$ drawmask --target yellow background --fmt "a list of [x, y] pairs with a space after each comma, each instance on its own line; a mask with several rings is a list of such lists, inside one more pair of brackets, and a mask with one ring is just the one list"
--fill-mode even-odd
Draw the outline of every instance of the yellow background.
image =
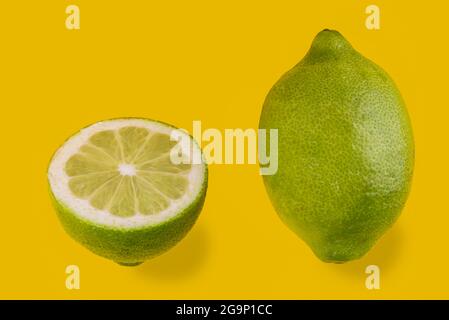
[[[446, 21], [449, 3], [429, 0], [422, 4], [405, 1], [194, 1], [148, 1], [12, 1], [2, 4], [0, 12], [0, 67], [1, 147], [0, 298], [295, 298], [449, 298], [449, 242], [447, 120], [449, 113], [447, 101], [448, 50]], [[196, 225], [182, 242], [166, 254], [135, 268], [121, 267], [84, 249], [65, 234], [57, 219], [47, 194], [46, 167], [54, 150], [70, 135], [86, 125], [107, 118], [134, 116], [157, 119], [191, 130], [192, 120], [201, 120], [204, 128], [256, 128], [265, 95], [277, 79], [303, 57], [316, 33], [325, 27], [341, 31], [359, 51], [379, 64], [395, 79], [408, 105], [416, 140], [416, 167], [411, 195], [399, 221], [362, 260], [343, 265], [325, 264], [317, 259], [306, 245], [282, 224], [270, 204], [256, 165], [211, 165], [209, 189], [204, 209]], [[365, 7], [373, 2], [381, 8], [381, 31], [370, 31], [365, 28]], [[70, 31], [65, 28], [65, 7], [75, 3], [81, 8], [81, 31]], [[370, 291], [365, 288], [365, 266], [376, 263], [381, 269], [381, 289]], [[81, 268], [81, 291], [65, 289], [65, 266], [75, 264]]]

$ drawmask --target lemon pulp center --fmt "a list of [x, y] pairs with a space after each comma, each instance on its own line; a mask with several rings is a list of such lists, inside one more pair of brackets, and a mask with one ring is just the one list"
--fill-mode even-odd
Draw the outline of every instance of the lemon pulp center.
[[136, 174], [136, 169], [134, 165], [125, 163], [121, 163], [123, 164], [119, 164], [118, 169], [121, 175], [124, 176], [135, 176]]

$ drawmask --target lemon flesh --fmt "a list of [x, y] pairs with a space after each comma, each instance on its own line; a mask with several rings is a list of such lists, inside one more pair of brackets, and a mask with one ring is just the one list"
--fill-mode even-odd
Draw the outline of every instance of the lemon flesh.
[[173, 165], [170, 159], [170, 151], [176, 142], [171, 141], [168, 135], [159, 133], [140, 127], [127, 126], [116, 130], [105, 130], [94, 134], [84, 146], [67, 161], [65, 168], [66, 174], [70, 177], [69, 186], [74, 195], [83, 199], [87, 199], [92, 206], [98, 209], [108, 210], [113, 215], [125, 217], [140, 214], [144, 215], [157, 213], [167, 208], [172, 200], [179, 199], [186, 191], [189, 179], [185, 176], [190, 172], [190, 164]]

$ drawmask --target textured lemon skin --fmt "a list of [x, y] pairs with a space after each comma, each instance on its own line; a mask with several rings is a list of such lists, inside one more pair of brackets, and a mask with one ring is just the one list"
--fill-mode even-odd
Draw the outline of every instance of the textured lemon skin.
[[161, 254], [173, 247], [181, 240], [182, 240], [193, 226], [203, 206], [205, 199], [207, 187], [207, 167], [206, 165], [204, 174], [205, 180], [202, 188], [196, 199], [183, 211], [170, 219], [158, 224], [133, 228], [115, 227], [105, 226], [93, 223], [81, 217], [71, 210], [59, 200], [55, 198], [54, 194], [50, 191], [53, 205], [56, 209], [57, 215], [65, 231], [74, 239], [92, 252], [105, 258], [110, 259], [122, 265], [127, 265], [131, 266], [136, 265]]
[[279, 216], [294, 232], [306, 242], [320, 259], [326, 262], [342, 263], [362, 257], [397, 219], [404, 205], [410, 189], [414, 162], [414, 143], [410, 121], [401, 95], [390, 77], [378, 66], [355, 51], [342, 35], [335, 31], [324, 30], [316, 36], [307, 55], [277, 82], [266, 97], [261, 115], [259, 126], [264, 129], [278, 129], [279, 140], [278, 149], [278, 170], [275, 175], [263, 177], [267, 192]]

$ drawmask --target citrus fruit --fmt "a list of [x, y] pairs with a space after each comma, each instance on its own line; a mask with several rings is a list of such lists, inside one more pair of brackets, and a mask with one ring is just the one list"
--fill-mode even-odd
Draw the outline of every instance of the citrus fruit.
[[411, 183], [414, 164], [414, 145], [410, 120], [402, 97], [393, 81], [384, 70], [357, 52], [338, 31], [324, 30], [316, 36], [306, 56], [277, 82], [266, 97], [260, 119], [260, 129], [278, 129], [278, 170], [276, 174], [263, 176], [267, 192], [279, 216], [294, 232], [306, 242], [320, 259], [327, 262], [341, 263], [362, 257], [393, 224], [398, 218], [407, 198]]
[[[71, 137], [56, 151], [49, 165], [48, 178], [52, 198], [59, 218], [66, 232], [80, 243], [95, 253], [123, 265], [135, 265], [164, 252], [172, 247], [184, 237], [194, 224], [204, 203], [207, 186], [207, 166], [202, 160], [201, 150], [188, 134], [169, 125], [160, 122], [144, 119], [129, 118], [101, 121], [83, 129]], [[171, 138], [173, 130], [177, 131], [178, 136], [186, 139], [191, 143], [189, 148], [183, 147]], [[180, 160], [172, 162], [172, 153], [175, 149]], [[201, 159], [196, 163], [190, 160]]]

